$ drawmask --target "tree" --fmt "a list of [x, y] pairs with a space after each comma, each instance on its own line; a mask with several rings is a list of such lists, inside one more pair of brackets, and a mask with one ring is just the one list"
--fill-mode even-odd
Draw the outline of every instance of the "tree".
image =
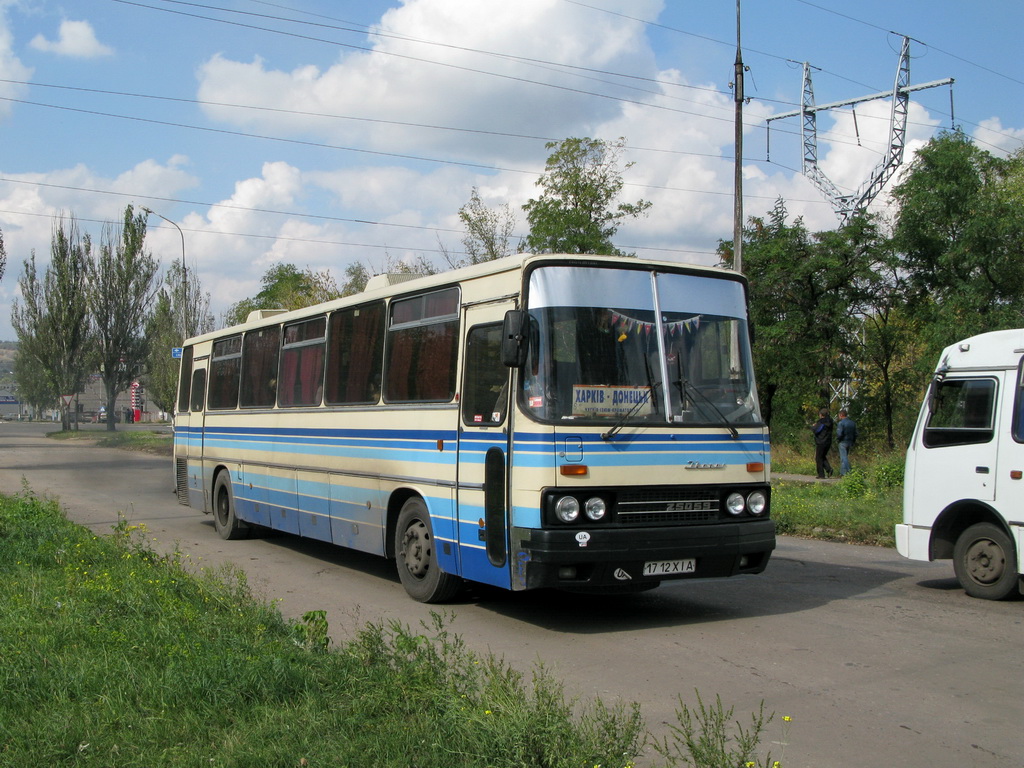
[[7, 257], [4, 245], [2, 229], [0, 232], [0, 280], [2, 280], [6, 267]]
[[459, 209], [459, 217], [467, 229], [462, 241], [467, 253], [469, 264], [476, 264], [508, 256], [514, 252], [510, 243], [515, 227], [515, 219], [507, 202], [497, 209], [488, 208], [481, 200], [478, 188], [473, 186], [469, 201]]
[[147, 334], [150, 339], [150, 352], [146, 366], [145, 382], [149, 399], [160, 411], [173, 412], [176, 400], [179, 369], [179, 361], [172, 357], [172, 349], [182, 346], [184, 339], [214, 330], [214, 318], [210, 310], [210, 294], [203, 292], [195, 270], [184, 272], [180, 261], [173, 261], [156, 296], [153, 312], [148, 325]]
[[[21, 300], [15, 302], [12, 311], [12, 324], [18, 336], [20, 355], [31, 357], [52, 390], [64, 396], [81, 392], [93, 362], [95, 348], [88, 306], [88, 265], [91, 255], [91, 243], [88, 236], [83, 237], [73, 216], [66, 218], [62, 215], [54, 221], [51, 243], [51, 257], [43, 278], [38, 277], [34, 250], [24, 264], [24, 272], [19, 281]], [[70, 418], [67, 409], [62, 410], [62, 427], [70, 429]]]
[[278, 263], [271, 266], [261, 280], [262, 289], [255, 297], [244, 299], [231, 306], [224, 317], [227, 325], [239, 324], [245, 321], [250, 312], [261, 309], [296, 309], [330, 300], [339, 297], [342, 293], [328, 270], [316, 272], [311, 269], [301, 271], [293, 264]]
[[348, 296], [360, 293], [364, 291], [370, 277], [369, 269], [361, 262], [356, 261], [349, 264], [345, 270], [345, 281], [341, 289], [341, 296]]
[[52, 408], [59, 400], [60, 394], [54, 386], [37, 358], [20, 348], [15, 358], [14, 376], [18, 389], [19, 399], [30, 407], [32, 413], [38, 416], [44, 411]]
[[979, 332], [1019, 326], [1024, 318], [1024, 265], [1018, 249], [1024, 238], [1024, 209], [1020, 204], [1021, 159], [999, 159], [976, 146], [960, 132], [946, 132], [931, 140], [915, 157], [903, 182], [892, 191], [899, 208], [894, 233], [895, 246], [903, 255], [902, 267], [910, 278], [910, 310], [921, 321], [931, 347], [924, 361], [929, 367], [940, 349], [953, 341]]
[[[612, 240], [622, 219], [639, 217], [650, 208], [651, 203], [643, 200], [615, 205], [624, 184], [618, 162], [625, 142], [622, 138], [613, 142], [588, 138], [568, 138], [558, 142], [549, 142], [545, 147], [553, 151], [547, 160], [545, 170], [536, 183], [544, 190], [539, 198], [530, 200], [523, 206], [531, 229], [526, 241], [527, 250], [539, 253], [589, 253], [615, 255], [625, 255], [613, 245]], [[624, 170], [632, 167], [632, 163], [626, 163]]]
[[116, 400], [139, 376], [149, 356], [150, 345], [149, 328], [156, 288], [155, 280], [158, 268], [156, 260], [145, 249], [146, 213], [136, 214], [132, 205], [127, 205], [119, 233], [109, 224], [104, 227], [100, 247], [89, 264], [90, 289], [89, 304], [94, 328], [101, 374], [105, 387], [108, 432], [115, 430]]
[[[763, 413], [770, 427], [795, 440], [809, 413], [816, 414], [818, 408], [829, 405], [834, 384], [853, 377], [851, 346], [854, 336], [858, 278], [868, 269], [863, 250], [854, 236], [859, 230], [811, 235], [800, 218], [788, 225], [786, 207], [780, 199], [766, 218], [752, 217], [744, 233], [744, 269], [750, 283], [750, 316], [755, 329], [753, 352]], [[732, 242], [721, 242], [718, 250], [725, 264], [732, 263]]]

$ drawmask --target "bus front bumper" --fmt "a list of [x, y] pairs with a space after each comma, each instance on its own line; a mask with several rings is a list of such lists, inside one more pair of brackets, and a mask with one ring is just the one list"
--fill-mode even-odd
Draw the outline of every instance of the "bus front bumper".
[[628, 529], [583, 528], [548, 530], [514, 528], [512, 532], [512, 589], [530, 589], [543, 587], [569, 589], [641, 589], [669, 579], [708, 578], [760, 573], [765, 569], [776, 543], [774, 522], [770, 520], [754, 520], [733, 523]]

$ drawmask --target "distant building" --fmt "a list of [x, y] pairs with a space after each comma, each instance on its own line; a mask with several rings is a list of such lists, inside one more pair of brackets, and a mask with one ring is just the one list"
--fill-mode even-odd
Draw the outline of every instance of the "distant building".
[[13, 418], [18, 418], [21, 412], [21, 402], [16, 392], [13, 388], [5, 387], [0, 387], [0, 418], [8, 419]]
[[[106, 393], [101, 374], [95, 373], [90, 376], [84, 388], [76, 397], [78, 415], [81, 422], [96, 422], [105, 421], [109, 416], [106, 412]], [[153, 420], [152, 414], [147, 411], [144, 390], [136, 380], [127, 391], [119, 393], [116, 402], [116, 411], [115, 418], [117, 422], [129, 422], [136, 421], [149, 422]]]

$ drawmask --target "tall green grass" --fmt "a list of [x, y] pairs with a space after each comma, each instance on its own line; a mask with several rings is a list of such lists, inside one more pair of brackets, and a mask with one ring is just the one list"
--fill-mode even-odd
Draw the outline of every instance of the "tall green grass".
[[[811, 481], [777, 480], [772, 483], [772, 514], [778, 533], [845, 542], [894, 547], [894, 525], [902, 521], [903, 455], [855, 455], [852, 471], [841, 479], [825, 481]], [[773, 472], [814, 475], [814, 460], [785, 449], [773, 449]]]
[[0, 691], [0, 763], [5, 765], [148, 766], [627, 766], [647, 738], [637, 706], [567, 700], [559, 683], [539, 667], [528, 680], [501, 660], [471, 653], [440, 617], [416, 631], [396, 623], [365, 625], [342, 647], [330, 649], [325, 615], [314, 611], [298, 622], [286, 622], [276, 609], [252, 598], [242, 572], [190, 573], [181, 555], [160, 556], [142, 546], [131, 526], [121, 525], [113, 536], [98, 536], [65, 520], [57, 504], [26, 493], [0, 501]]

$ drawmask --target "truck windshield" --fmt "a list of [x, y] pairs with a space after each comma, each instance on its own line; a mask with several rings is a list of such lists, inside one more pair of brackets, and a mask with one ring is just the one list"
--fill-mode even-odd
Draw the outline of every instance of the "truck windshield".
[[540, 267], [530, 274], [527, 306], [530, 317], [529, 356], [520, 380], [522, 409], [540, 420], [581, 420], [601, 423], [644, 424], [745, 425], [761, 422], [751, 369], [743, 285], [729, 278], [638, 269], [571, 266]]

